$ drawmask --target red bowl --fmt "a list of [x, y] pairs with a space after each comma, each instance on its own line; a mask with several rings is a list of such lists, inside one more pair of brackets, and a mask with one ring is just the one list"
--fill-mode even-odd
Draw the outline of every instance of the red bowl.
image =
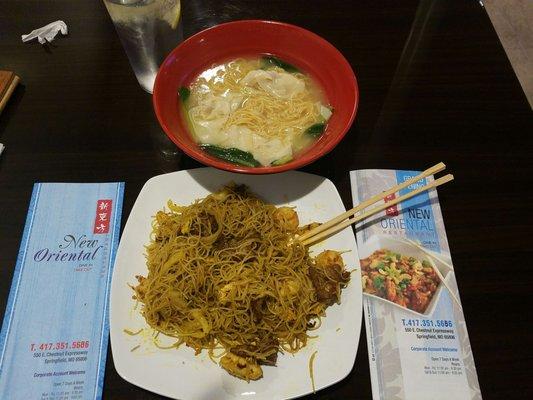
[[[285, 23], [257, 20], [244, 20], [218, 25], [200, 32], [184, 41], [170, 53], [161, 66], [154, 83], [153, 100], [156, 115], [162, 127], [171, 140], [189, 156], [207, 165], [234, 172], [254, 174], [276, 173], [299, 168], [316, 160], [331, 151], [342, 139], [352, 124], [356, 113], [359, 96], [356, 78], [348, 62], [338, 50], [328, 42], [314, 33], [299, 27]], [[178, 89], [183, 86], [189, 86], [200, 73], [214, 64], [221, 63], [241, 56], [257, 56], [261, 54], [272, 54], [308, 73], [319, 83], [334, 111], [323, 134], [313, 145], [297, 158], [281, 166], [247, 167], [233, 164], [214, 157], [201, 150], [190, 133], [188, 127], [179, 110]]]

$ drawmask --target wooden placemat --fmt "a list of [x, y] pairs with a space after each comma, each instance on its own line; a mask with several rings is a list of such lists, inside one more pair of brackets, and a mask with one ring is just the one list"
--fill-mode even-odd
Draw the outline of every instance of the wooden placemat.
[[19, 77], [10, 71], [0, 71], [0, 113], [1, 113], [7, 102], [14, 90], [19, 81]]

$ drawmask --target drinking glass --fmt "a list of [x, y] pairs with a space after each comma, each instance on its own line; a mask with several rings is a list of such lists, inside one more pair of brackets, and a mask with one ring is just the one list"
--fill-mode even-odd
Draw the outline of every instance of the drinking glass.
[[155, 77], [161, 63], [171, 50], [184, 39], [181, 21], [181, 7], [180, 0], [103, 0], [115, 27], [139, 84], [147, 92], [152, 93]]

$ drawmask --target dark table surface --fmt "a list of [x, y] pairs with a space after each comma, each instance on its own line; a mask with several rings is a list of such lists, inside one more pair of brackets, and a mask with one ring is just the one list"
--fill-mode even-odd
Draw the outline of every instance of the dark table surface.
[[[324, 158], [302, 170], [328, 177], [336, 184], [346, 205], [350, 205], [349, 170], [368, 168], [422, 169], [443, 160], [457, 179], [439, 192], [482, 392], [486, 399], [533, 398], [530, 308], [526, 307], [532, 292], [531, 200], [533, 187], [525, 183], [533, 172], [531, 111], [484, 8], [477, 1], [278, 1], [209, 1], [185, 0], [183, 16], [186, 36], [222, 21], [247, 18], [283, 20], [310, 29], [330, 41], [345, 55], [357, 74], [361, 100], [356, 120], [342, 144]], [[0, 311], [5, 308], [32, 187], [35, 181], [99, 182], [126, 181], [123, 224], [144, 182], [156, 174], [201, 166], [187, 157], [175, 153], [163, 134], [152, 111], [151, 97], [139, 87], [102, 2], [91, 0], [18, 1], [0, 0], [0, 69], [15, 71], [23, 80], [0, 117], [0, 141], [8, 147], [0, 159]], [[371, 394], [366, 342], [363, 328], [357, 359], [350, 375], [339, 383], [311, 397], [325, 399], [369, 399]], [[160, 397], [129, 384], [117, 375], [110, 355], [107, 365], [104, 393], [105, 399], [154, 399]], [[69, 37], [58, 39], [46, 48], [36, 43], [22, 44], [19, 35], [60, 18], [68, 22]]]

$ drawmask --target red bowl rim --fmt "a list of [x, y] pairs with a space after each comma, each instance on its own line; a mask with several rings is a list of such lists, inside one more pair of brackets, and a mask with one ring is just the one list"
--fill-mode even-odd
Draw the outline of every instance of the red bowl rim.
[[[350, 64], [339, 50], [329, 42], [320, 36], [304, 28], [291, 24], [277, 21], [252, 19], [234, 21], [218, 24], [200, 31], [186, 39], [170, 52], [162, 63], [155, 80], [152, 100], [156, 116], [161, 126], [169, 138], [183, 151], [192, 158], [206, 165], [232, 172], [250, 174], [270, 174], [283, 172], [300, 168], [313, 162], [332, 151], [344, 137], [353, 123], [358, 109], [359, 101], [359, 90], [357, 80], [354, 72]], [[211, 31], [218, 30], [229, 25], [248, 25], [250, 24], [259, 24], [274, 25], [297, 30], [302, 34], [307, 36], [312, 40], [320, 42], [339, 56], [339, 60], [344, 63], [350, 73], [349, 79], [353, 85], [355, 98], [350, 117], [348, 122], [340, 132], [336, 135], [318, 152], [307, 158], [300, 157], [279, 166], [248, 167], [230, 163], [216, 158], [207, 154], [197, 146], [193, 148], [182, 143], [178, 140], [162, 118], [158, 95], [160, 84], [162, 66], [184, 45], [189, 42], [193, 41]], [[192, 133], [186, 132], [189, 136]]]

